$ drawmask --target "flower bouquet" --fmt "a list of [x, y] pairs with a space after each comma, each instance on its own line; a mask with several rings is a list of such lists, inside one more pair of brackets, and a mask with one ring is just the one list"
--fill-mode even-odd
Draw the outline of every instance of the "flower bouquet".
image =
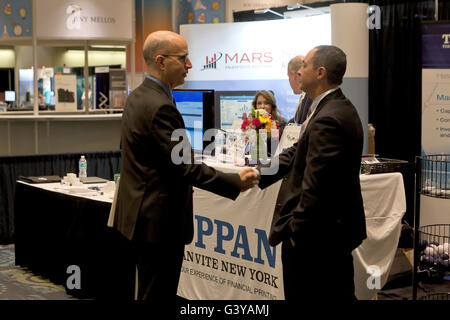
[[267, 150], [264, 152], [260, 152], [262, 148], [267, 148], [266, 141], [267, 143], [267, 138], [270, 138], [272, 129], [279, 129], [279, 123], [273, 117], [270, 113], [263, 109], [252, 109], [252, 112], [248, 117], [246, 113], [243, 114], [242, 119], [243, 121], [241, 127], [242, 131], [249, 133], [253, 130], [256, 134], [256, 139], [250, 135], [248, 140], [252, 146], [250, 151], [251, 151], [252, 158], [260, 159], [260, 155], [266, 158], [267, 154]]

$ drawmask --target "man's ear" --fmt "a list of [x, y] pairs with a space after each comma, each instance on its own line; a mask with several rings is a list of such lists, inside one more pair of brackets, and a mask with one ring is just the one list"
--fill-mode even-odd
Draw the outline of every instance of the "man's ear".
[[160, 68], [164, 68], [165, 66], [165, 61], [164, 56], [161, 55], [157, 55], [155, 58], [155, 64]]
[[327, 74], [327, 72], [325, 68], [326, 67], [321, 66], [323, 67], [319, 67], [317, 71], [317, 78], [318, 80], [322, 80], [322, 79], [326, 78]]

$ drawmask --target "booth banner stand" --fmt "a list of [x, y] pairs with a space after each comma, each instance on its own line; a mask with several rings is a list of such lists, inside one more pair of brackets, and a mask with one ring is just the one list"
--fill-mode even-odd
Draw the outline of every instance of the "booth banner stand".
[[[422, 24], [422, 144], [421, 157], [416, 157], [415, 218], [414, 257], [413, 280], [413, 300], [417, 299], [417, 288], [420, 281], [427, 283], [441, 283], [443, 279], [448, 280], [450, 276], [448, 253], [450, 214], [450, 160], [450, 22], [431, 22]], [[443, 296], [427, 296], [423, 299], [448, 299], [448, 294]], [[448, 246], [445, 250], [440, 250], [444, 245]], [[444, 252], [448, 255], [445, 257], [439, 254]], [[431, 245], [435, 246], [437, 250], [432, 250]]]
[[427, 23], [422, 25], [422, 155], [443, 154], [450, 154], [450, 23]]
[[[450, 23], [433, 23], [424, 23], [422, 26], [422, 142], [422, 148], [421, 153], [423, 157], [437, 156], [450, 154]], [[437, 197], [425, 196], [421, 193], [420, 210], [420, 226], [442, 223], [448, 223], [450, 220], [450, 202]], [[426, 167], [425, 173], [433, 172], [433, 177], [428, 178], [430, 187], [437, 187], [436, 181], [446, 181], [448, 169], [439, 170], [435, 167]], [[450, 181], [444, 187], [445, 189], [450, 188]], [[441, 161], [435, 161], [435, 163], [444, 163]]]

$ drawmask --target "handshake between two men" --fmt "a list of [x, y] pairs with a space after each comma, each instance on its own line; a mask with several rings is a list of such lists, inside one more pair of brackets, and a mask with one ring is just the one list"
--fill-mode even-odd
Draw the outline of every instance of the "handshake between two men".
[[243, 192], [254, 187], [254, 186], [258, 185], [259, 181], [259, 173], [256, 169], [252, 168], [245, 168], [239, 172], [239, 175], [241, 179], [242, 184], [241, 187], [241, 192]]

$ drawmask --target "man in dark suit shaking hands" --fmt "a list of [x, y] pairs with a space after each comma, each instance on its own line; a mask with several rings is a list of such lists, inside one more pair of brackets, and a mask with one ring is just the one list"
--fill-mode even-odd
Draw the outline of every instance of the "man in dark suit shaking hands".
[[[191, 242], [193, 237], [193, 185], [231, 199], [236, 199], [240, 192], [249, 189], [258, 183], [257, 172], [249, 167], [235, 174], [226, 174], [205, 165], [195, 163], [192, 150], [188, 144], [190, 154], [183, 154], [180, 164], [179, 148], [174, 148], [180, 141], [172, 139], [172, 133], [185, 129], [185, 124], [175, 105], [172, 95], [172, 89], [184, 83], [184, 79], [192, 65], [188, 55], [188, 46], [184, 38], [175, 33], [167, 31], [158, 31], [149, 35], [144, 44], [143, 56], [148, 67], [148, 75], [140, 86], [133, 91], [128, 98], [122, 117], [122, 161], [120, 182], [114, 221], [114, 227], [133, 243], [136, 249], [138, 276], [138, 299], [153, 302], [155, 307], [162, 306], [175, 300], [184, 252], [184, 245]], [[188, 141], [186, 135], [184, 141]]]
[[279, 169], [276, 175], [262, 175], [259, 187], [264, 188], [283, 177], [276, 204], [269, 239], [270, 244], [274, 246], [282, 242], [282, 255], [285, 299], [290, 300], [325, 299], [352, 301], [356, 299], [355, 292], [352, 250], [359, 246], [366, 237], [365, 219], [359, 179], [360, 164], [363, 145], [363, 131], [361, 122], [356, 109], [339, 88], [346, 70], [346, 55], [342, 50], [334, 46], [319, 46], [309, 51], [297, 73], [301, 78], [302, 88], [313, 100], [309, 115], [303, 124], [298, 143], [279, 155]]

